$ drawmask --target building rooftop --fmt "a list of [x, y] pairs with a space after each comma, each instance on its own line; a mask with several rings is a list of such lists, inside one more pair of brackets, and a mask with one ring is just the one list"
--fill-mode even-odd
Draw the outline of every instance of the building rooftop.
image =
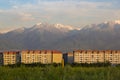
[[55, 50], [23, 50], [20, 52], [25, 53], [46, 53], [44, 54], [49, 53], [62, 53], [62, 52]]
[[5, 51], [1, 53], [5, 54], [16, 54], [20, 52], [18, 51]]
[[74, 51], [73, 52], [73, 53], [77, 52], [82, 53], [86, 53], [90, 52], [95, 53], [100, 53], [101, 52], [110, 54], [108, 53], [120, 53], [120, 50], [76, 50]]
[[53, 54], [58, 53], [56, 54], [61, 53], [63, 52], [56, 50], [52, 50], [52, 51]]

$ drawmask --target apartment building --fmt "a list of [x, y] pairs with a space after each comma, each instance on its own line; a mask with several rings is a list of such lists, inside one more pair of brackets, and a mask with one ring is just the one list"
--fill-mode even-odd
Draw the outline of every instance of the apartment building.
[[2, 53], [2, 58], [3, 56], [2, 60], [3, 58], [2, 63], [3, 65], [14, 64], [18, 63], [19, 61], [20, 63], [20, 58], [19, 51], [6, 51]]
[[63, 56], [65, 64], [68, 63], [72, 64], [73, 62], [74, 64], [74, 60], [73, 53], [71, 52], [67, 52], [69, 53], [64, 53]]
[[62, 61], [62, 52], [54, 50], [52, 52], [52, 63], [61, 63]]
[[58, 51], [46, 50], [24, 50], [22, 51], [21, 52], [21, 63], [29, 64], [32, 63], [41, 63], [45, 64], [54, 63], [61, 63], [62, 59], [62, 53]]
[[90, 55], [88, 56], [90, 61], [89, 62], [89, 63], [93, 63], [104, 62], [104, 51], [92, 50], [94, 51], [88, 51], [86, 52]]
[[3, 54], [4, 53], [0, 52], [0, 65], [3, 65]]
[[99, 51], [98, 52], [98, 56], [97, 54], [98, 62], [102, 62], [100, 63], [105, 62], [105, 51], [101, 50]]
[[113, 64], [120, 64], [120, 51], [119, 50], [115, 51], [116, 50], [110, 51], [112, 50], [109, 50], [105, 51], [105, 61], [108, 61]]
[[84, 56], [83, 51], [81, 50], [75, 50], [77, 51], [73, 51], [74, 63], [85, 63], [83, 59], [85, 58], [83, 58]]
[[63, 54], [62, 53], [62, 52], [55, 50], [25, 50], [21, 51], [8, 51], [0, 52], [0, 65], [2, 65], [15, 64], [19, 62], [27, 64], [36, 63], [48, 64], [53, 63], [61, 63], [62, 59], [63, 56], [65, 63], [87, 63], [91, 64], [89, 63], [105, 62], [110, 62], [112, 64], [120, 64], [120, 50], [103, 50], [105, 51], [99, 50], [77, 50], [72, 52], [74, 53], [67, 52], [69, 53]]
[[52, 56], [52, 52], [51, 51], [41, 50], [42, 51], [38, 50], [24, 50], [22, 51], [21, 52], [21, 63], [29, 64], [32, 63], [46, 63], [44, 64], [51, 63], [52, 62], [52, 58], [51, 60]]
[[77, 63], [90, 63], [105, 62], [110, 62], [112, 64], [120, 64], [120, 51], [118, 50], [116, 51], [112, 50], [114, 51], [108, 50], [103, 51], [101, 50], [102, 51], [94, 50], [75, 50], [77, 51], [73, 51], [74, 58], [74, 62]]

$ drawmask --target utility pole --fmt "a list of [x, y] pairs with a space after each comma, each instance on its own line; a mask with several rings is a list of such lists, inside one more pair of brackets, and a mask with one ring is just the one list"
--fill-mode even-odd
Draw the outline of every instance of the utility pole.
[[62, 63], [61, 61], [62, 65], [62, 71], [63, 69], [62, 74], [62, 80], [64, 80], [64, 59], [62, 57]]
[[64, 68], [64, 59], [62, 57], [62, 68]]

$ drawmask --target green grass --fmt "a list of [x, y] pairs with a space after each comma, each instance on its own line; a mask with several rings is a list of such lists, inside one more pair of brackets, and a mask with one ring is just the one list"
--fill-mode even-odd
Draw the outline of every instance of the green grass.
[[61, 66], [55, 67], [50, 65], [43, 68], [44, 67], [26, 67], [24, 66], [12, 68], [10, 67], [2, 67], [1, 65], [0, 70], [0, 80], [119, 80], [120, 78], [120, 67], [72, 67], [68, 65], [67, 67], [66, 65], [64, 69], [61, 68]]

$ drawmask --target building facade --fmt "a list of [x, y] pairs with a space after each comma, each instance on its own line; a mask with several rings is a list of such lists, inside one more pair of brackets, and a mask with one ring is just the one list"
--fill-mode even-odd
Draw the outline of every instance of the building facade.
[[62, 61], [63, 56], [62, 58], [62, 52], [54, 50], [52, 52], [52, 63], [61, 63]]
[[6, 51], [2, 53], [3, 61], [2, 60], [3, 64], [4, 65], [15, 64], [20, 62], [20, 58], [19, 51]]
[[109, 62], [112, 64], [120, 64], [120, 51], [116, 50], [118, 51], [105, 50], [105, 51], [100, 50], [102, 51], [94, 50], [75, 50], [77, 51], [73, 51], [73, 56], [74, 54], [73, 58], [74, 56], [74, 63], [89, 63], [87, 64], [93, 63], [95, 63], [102, 62], [100, 63]]
[[21, 51], [21, 63], [29, 64], [34, 63], [40, 63], [44, 64], [57, 63], [61, 63], [62, 59], [62, 53], [58, 51], [46, 50], [23, 50], [25, 51]]
[[74, 63], [74, 59], [73, 54], [72, 52], [67, 52], [69, 53], [64, 53], [63, 56], [65, 64], [67, 63], [71, 64]]
[[3, 54], [4, 53], [0, 52], [0, 65], [3, 65]]
[[21, 63], [29, 64], [32, 63], [42, 63], [47, 64], [48, 63], [52, 63], [52, 52], [51, 51], [43, 50], [39, 51], [41, 50], [23, 50], [25, 51], [21, 51]]
[[120, 51], [119, 50], [115, 51], [116, 50], [110, 51], [112, 50], [109, 50], [105, 51], [105, 61], [108, 61], [113, 64], [120, 64]]
[[0, 52], [0, 65], [6, 65], [20, 63], [28, 64], [35, 63], [49, 64], [54, 63], [60, 63], [62, 62], [62, 58], [64, 58], [65, 63], [89, 63], [87, 64], [93, 63], [97, 63], [101, 62], [99, 63], [110, 62], [112, 64], [120, 64], [120, 50], [103, 50], [105, 51], [101, 50], [78, 50], [74, 51], [71, 53], [62, 54], [62, 52], [55, 50], [25, 50], [21, 51], [8, 51]]

